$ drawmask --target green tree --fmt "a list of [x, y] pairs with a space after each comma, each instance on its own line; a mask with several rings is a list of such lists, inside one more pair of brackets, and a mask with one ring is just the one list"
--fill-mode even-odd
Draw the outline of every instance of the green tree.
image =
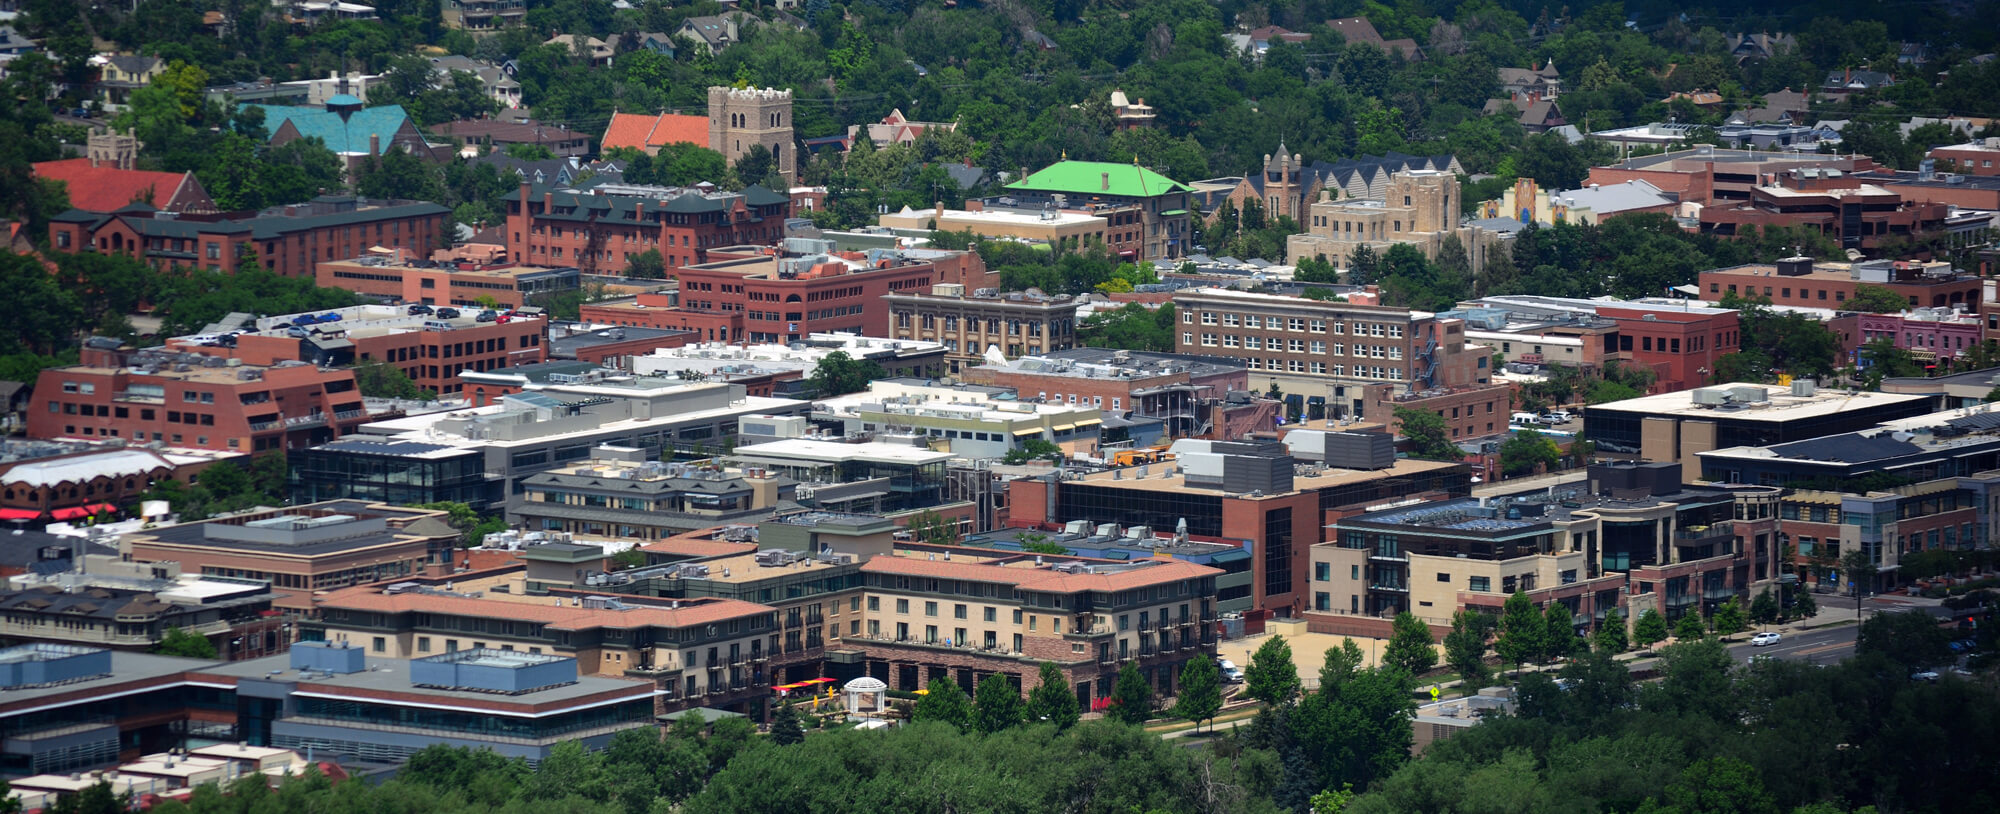
[[989, 734], [1021, 724], [1024, 712], [1020, 692], [1005, 674], [994, 673], [981, 680], [976, 687], [973, 716], [974, 728], [980, 732]]
[[948, 723], [961, 730], [969, 729], [973, 723], [973, 709], [972, 702], [957, 683], [948, 677], [938, 677], [931, 680], [923, 697], [917, 701], [912, 710], [912, 719], [916, 721], [939, 721]]
[[1790, 612], [1793, 616], [1802, 619], [1809, 619], [1817, 614], [1817, 605], [1811, 591], [1802, 587], [1796, 593]]
[[1861, 283], [1856, 286], [1854, 295], [1848, 299], [1846, 306], [1853, 310], [1871, 313], [1896, 313], [1909, 309], [1911, 305], [1906, 297], [1885, 286], [1868, 283]]
[[880, 364], [872, 360], [856, 360], [845, 352], [836, 350], [823, 357], [808, 379], [818, 397], [825, 398], [868, 390], [870, 381], [887, 377], [887, 373]]
[[1615, 608], [1607, 611], [1606, 616], [1594, 636], [1594, 644], [1600, 652], [1611, 654], [1622, 653], [1629, 648], [1624, 620]]
[[1518, 666], [1535, 660], [1544, 652], [1547, 632], [1546, 622], [1542, 614], [1525, 594], [1517, 591], [1505, 601], [1499, 622], [1499, 634], [1494, 648], [1502, 660]]
[[1861, 596], [1874, 592], [1874, 579], [1879, 569], [1868, 552], [1860, 548], [1853, 548], [1841, 556], [1840, 565], [1850, 586], [1849, 593], [1856, 596]]
[[956, 545], [959, 541], [958, 524], [945, 518], [933, 509], [925, 509], [910, 517], [906, 525], [907, 529], [913, 540], [934, 545]]
[[1420, 675], [1430, 670], [1437, 662], [1436, 640], [1428, 625], [1411, 613], [1405, 611], [1397, 614], [1392, 624], [1392, 634], [1384, 649], [1383, 662], [1400, 669], [1412, 677]]
[[801, 715], [791, 703], [781, 703], [772, 715], [769, 732], [772, 742], [779, 745], [787, 745], [799, 743], [805, 739], [805, 731]]
[[1050, 541], [1047, 535], [1039, 532], [1027, 532], [1016, 537], [1023, 551], [1028, 553], [1063, 556], [1073, 554], [1069, 549], [1057, 543]]
[[1674, 634], [1676, 639], [1682, 642], [1689, 642], [1701, 639], [1705, 637], [1707, 630], [1702, 618], [1697, 608], [1690, 608], [1679, 620], [1675, 625]]
[[1712, 616], [1711, 625], [1714, 633], [1721, 636], [1727, 636], [1742, 632], [1748, 627], [1749, 620], [1738, 598], [1731, 597], [1719, 606]]
[[1543, 646], [1543, 654], [1544, 660], [1569, 657], [1586, 645], [1576, 634], [1573, 614], [1569, 608], [1559, 602], [1552, 602], [1545, 611], [1544, 618], [1546, 631]]
[[1771, 588], [1767, 586], [1754, 598], [1749, 608], [1749, 617], [1751, 621], [1759, 625], [1768, 625], [1777, 623], [1780, 619], [1782, 611], [1776, 598]]
[[1555, 466], [1563, 458], [1560, 449], [1552, 440], [1538, 432], [1530, 430], [1517, 430], [1502, 442], [1499, 452], [1502, 472], [1510, 476], [1532, 474], [1541, 469]]
[[1111, 702], [1107, 715], [1111, 719], [1134, 725], [1141, 725], [1152, 716], [1154, 703], [1152, 689], [1138, 670], [1136, 661], [1128, 660], [1122, 664], [1114, 684]]
[[666, 266], [662, 254], [656, 249], [649, 249], [632, 256], [628, 262], [625, 276], [638, 279], [664, 279], [666, 275]]
[[428, 401], [435, 400], [436, 394], [429, 390], [418, 387], [410, 377], [399, 367], [380, 360], [370, 360], [357, 363], [353, 369], [357, 387], [366, 397]]
[[159, 643], [152, 651], [156, 654], [191, 658], [208, 659], [218, 658], [218, 652], [214, 644], [208, 638], [178, 627], [173, 627], [165, 631]]
[[1003, 458], [1003, 462], [1012, 465], [1022, 464], [1035, 460], [1048, 459], [1052, 460], [1060, 458], [1063, 454], [1061, 448], [1049, 441], [1039, 438], [1029, 438], [1018, 446], [1009, 450]]
[[1685, 769], [1677, 780], [1663, 791], [1664, 805], [1658, 805], [1649, 800], [1639, 811], [1680, 814], [1776, 814], [1779, 809], [1766, 789], [1757, 769], [1749, 764], [1731, 757], [1708, 757], [1697, 761]]
[[1950, 662], [1952, 652], [1948, 646], [1952, 635], [1939, 625], [1937, 618], [1921, 610], [1890, 613], [1878, 613], [1863, 621], [1855, 642], [1855, 656], [1879, 656], [1910, 670], [1940, 666]]
[[1146, 351], [1172, 352], [1175, 348], [1174, 331], [1174, 310], [1171, 303], [1164, 304], [1155, 309], [1150, 309], [1139, 303], [1127, 303], [1115, 309], [1097, 311], [1077, 325], [1080, 342], [1089, 346]]
[[1647, 608], [1636, 620], [1632, 635], [1633, 640], [1639, 647], [1648, 647], [1669, 637], [1667, 621], [1656, 609]]
[[1461, 610], [1454, 613], [1451, 630], [1444, 639], [1446, 664], [1460, 675], [1463, 689], [1469, 691], [1486, 685], [1487, 672], [1484, 660], [1487, 638], [1492, 627], [1493, 617], [1475, 611]]
[[1173, 715], [1194, 722], [1198, 728], [1202, 721], [1211, 720], [1221, 708], [1222, 700], [1219, 671], [1214, 659], [1198, 654], [1183, 665], [1180, 675], [1180, 689], [1173, 708]]
[[1270, 635], [1254, 653], [1250, 664], [1244, 668], [1245, 695], [1271, 706], [1282, 706], [1290, 703], [1298, 697], [1301, 685], [1290, 645], [1280, 635]]
[[1039, 683], [1029, 694], [1025, 715], [1026, 720], [1031, 723], [1040, 722], [1052, 723], [1058, 730], [1066, 730], [1076, 724], [1080, 718], [1081, 708], [1077, 697], [1058, 666], [1051, 662], [1044, 661], [1039, 668]]
[[1465, 454], [1449, 438], [1449, 430], [1445, 421], [1438, 413], [1430, 410], [1402, 407], [1397, 407], [1393, 413], [1402, 437], [1410, 443], [1410, 457], [1436, 461], [1459, 461]]

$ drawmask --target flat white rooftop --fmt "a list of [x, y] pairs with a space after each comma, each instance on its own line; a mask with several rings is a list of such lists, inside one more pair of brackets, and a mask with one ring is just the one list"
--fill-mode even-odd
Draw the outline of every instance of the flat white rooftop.
[[923, 447], [883, 442], [872, 442], [855, 444], [808, 439], [786, 439], [738, 447], [727, 458], [775, 462], [786, 460], [821, 463], [838, 463], [857, 461], [908, 464], [926, 464], [947, 461], [954, 457], [951, 453], [933, 451]]
[[1792, 397], [1790, 388], [1777, 385], [1734, 383], [1714, 386], [1710, 389], [1755, 388], [1767, 391], [1769, 401], [1728, 408], [1696, 404], [1691, 390], [1653, 395], [1590, 407], [1587, 411], [1610, 410], [1687, 418], [1729, 419], [1738, 421], [1773, 422], [1794, 421], [1856, 410], [1925, 401], [1929, 397], [1921, 395], [1823, 389], [1808, 397]]

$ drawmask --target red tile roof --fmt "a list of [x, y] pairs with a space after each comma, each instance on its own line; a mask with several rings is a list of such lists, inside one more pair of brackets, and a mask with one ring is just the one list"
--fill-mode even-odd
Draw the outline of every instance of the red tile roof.
[[672, 114], [661, 114], [657, 116], [614, 113], [601, 143], [601, 149], [628, 147], [644, 150], [677, 143], [687, 143], [706, 147], [710, 146], [709, 123], [707, 117]]
[[145, 201], [160, 209], [167, 209], [184, 183], [189, 182], [189, 174], [117, 169], [107, 166], [93, 166], [89, 158], [76, 158], [33, 164], [35, 173], [39, 177], [66, 182], [71, 207], [94, 212], [112, 212], [135, 201]]

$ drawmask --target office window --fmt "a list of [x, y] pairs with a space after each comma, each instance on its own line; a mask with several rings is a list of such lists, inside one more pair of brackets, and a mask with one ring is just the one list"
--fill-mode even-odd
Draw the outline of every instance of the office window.
[[929, 617], [934, 617], [938, 615], [938, 603], [934, 601], [925, 601], [925, 615]]

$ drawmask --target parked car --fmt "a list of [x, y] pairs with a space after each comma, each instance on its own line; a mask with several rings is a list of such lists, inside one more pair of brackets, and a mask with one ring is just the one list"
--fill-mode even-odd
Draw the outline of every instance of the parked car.
[[498, 318], [497, 312], [492, 310], [485, 310], [478, 313], [475, 317], [475, 321], [483, 323], [488, 322], [495, 322]]
[[1222, 678], [1227, 683], [1241, 683], [1244, 679], [1243, 670], [1227, 659], [1217, 658], [1217, 665]]
[[460, 313], [458, 309], [446, 307], [436, 310], [435, 316], [442, 319], [454, 319], [460, 317]]
[[434, 309], [430, 306], [419, 303], [410, 305], [407, 310], [407, 315], [428, 315], [433, 313]]
[[1543, 414], [1540, 419], [1551, 426], [1568, 423], [1573, 420], [1573, 416], [1569, 412], [1562, 410], [1553, 410]]
[[1764, 632], [1754, 635], [1750, 641], [1752, 645], [1758, 647], [1779, 644], [1782, 640], [1781, 634], [1777, 632]]
[[310, 334], [306, 328], [295, 325], [286, 328], [287, 335], [294, 338], [307, 338]]
[[1538, 416], [1532, 413], [1522, 412], [1514, 412], [1510, 418], [1510, 423], [1518, 425], [1530, 425], [1538, 423]]
[[1910, 675], [1911, 681], [1937, 682], [1940, 677], [1938, 673], [1933, 670], [1922, 670]]

